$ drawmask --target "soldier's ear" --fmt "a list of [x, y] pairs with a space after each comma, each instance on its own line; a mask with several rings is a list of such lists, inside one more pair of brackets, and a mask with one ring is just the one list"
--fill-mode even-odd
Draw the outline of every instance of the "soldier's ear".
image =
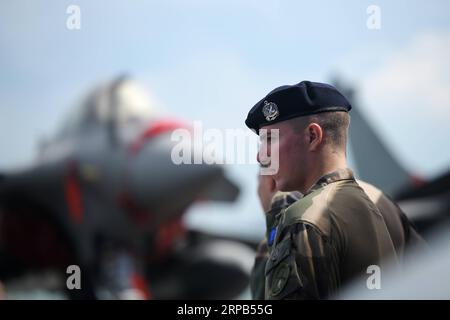
[[321, 126], [316, 123], [311, 123], [308, 125], [307, 132], [309, 140], [309, 150], [312, 151], [317, 151], [322, 143], [323, 139], [323, 131], [321, 127]]

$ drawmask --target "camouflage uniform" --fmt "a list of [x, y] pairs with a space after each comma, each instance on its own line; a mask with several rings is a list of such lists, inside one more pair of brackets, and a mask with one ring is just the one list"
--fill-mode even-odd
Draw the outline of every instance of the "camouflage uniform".
[[[381, 265], [383, 259], [389, 257], [396, 262], [399, 249], [404, 247], [404, 242], [393, 243], [391, 234], [395, 234], [397, 239], [405, 238], [405, 224], [388, 226], [379, 210], [355, 180], [350, 169], [344, 169], [324, 176], [313, 186], [301, 200], [295, 202], [295, 197], [301, 196], [284, 193], [278, 193], [274, 199], [272, 208], [267, 214], [267, 242], [260, 245], [251, 280], [252, 296], [257, 299], [310, 299], [325, 298], [336, 291], [346, 281], [366, 271], [369, 265]], [[382, 205], [393, 202], [378, 193]], [[392, 215], [392, 211], [384, 213]]]

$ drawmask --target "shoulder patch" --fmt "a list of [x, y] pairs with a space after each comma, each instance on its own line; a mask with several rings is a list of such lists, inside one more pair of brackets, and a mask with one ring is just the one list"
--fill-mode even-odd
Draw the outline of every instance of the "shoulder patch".
[[288, 262], [282, 262], [275, 270], [273, 275], [271, 287], [271, 293], [275, 296], [281, 293], [285, 287], [289, 279], [290, 275], [290, 266]]

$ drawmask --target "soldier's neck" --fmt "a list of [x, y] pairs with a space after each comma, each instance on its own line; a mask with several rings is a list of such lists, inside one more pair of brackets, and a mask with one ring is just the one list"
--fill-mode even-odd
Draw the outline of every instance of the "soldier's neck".
[[298, 190], [304, 194], [307, 193], [310, 188], [322, 177], [339, 169], [343, 169], [348, 168], [346, 157], [337, 154], [333, 154], [333, 156], [323, 157], [317, 159], [314, 166], [310, 172], [308, 179], [307, 178], [306, 188], [302, 188], [305, 190]]

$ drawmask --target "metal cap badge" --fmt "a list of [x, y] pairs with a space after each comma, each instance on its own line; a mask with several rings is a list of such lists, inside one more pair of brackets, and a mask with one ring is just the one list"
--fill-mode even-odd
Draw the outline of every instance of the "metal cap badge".
[[279, 115], [279, 111], [277, 106], [276, 104], [272, 102], [264, 101], [264, 105], [262, 109], [262, 111], [267, 121], [271, 121], [275, 120], [278, 116]]

